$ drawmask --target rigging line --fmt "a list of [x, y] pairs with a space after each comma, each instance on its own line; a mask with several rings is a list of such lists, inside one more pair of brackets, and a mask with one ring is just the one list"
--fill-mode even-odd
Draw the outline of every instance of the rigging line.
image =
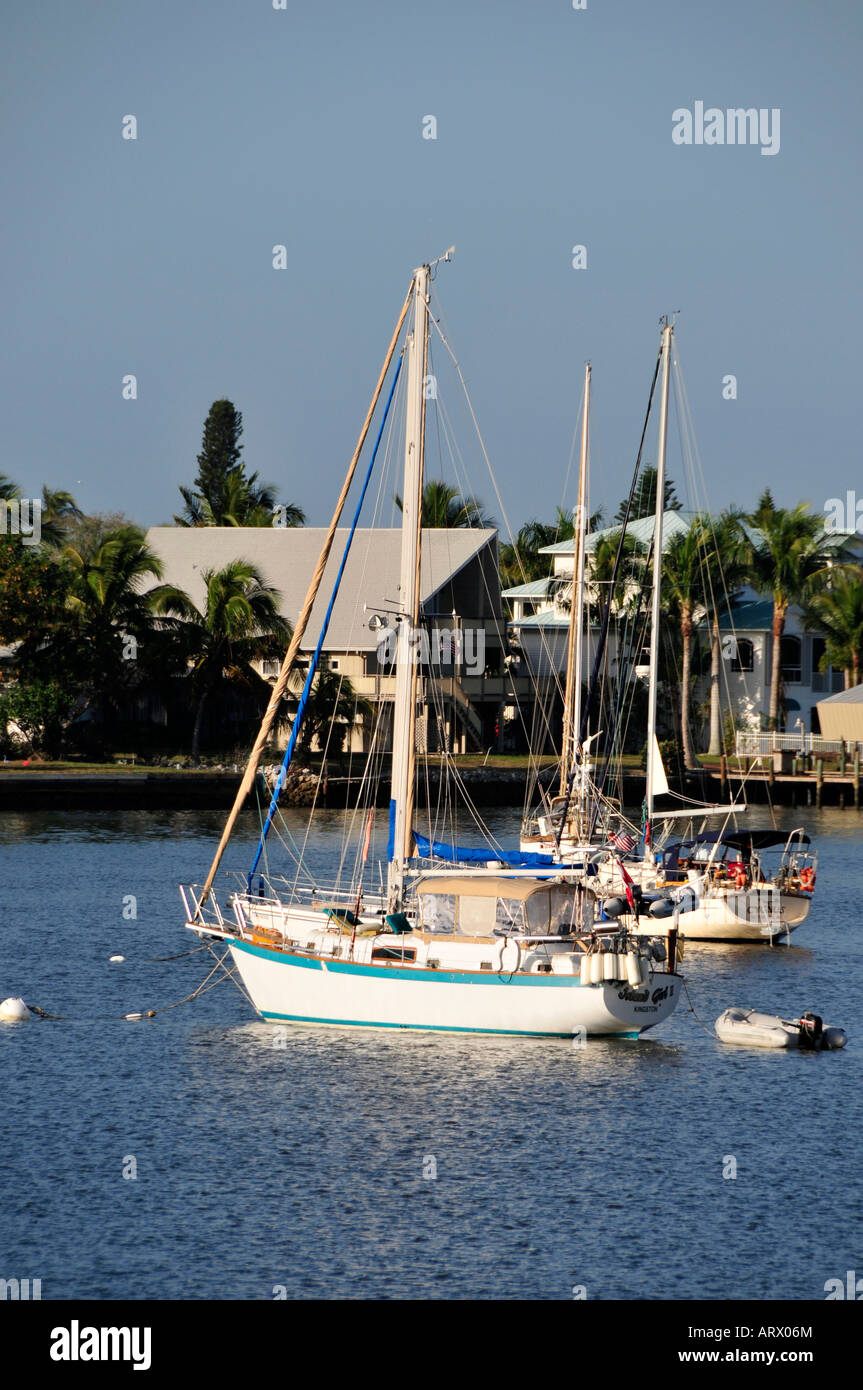
[[[433, 314], [430, 318], [430, 323], [440, 336], [442, 342], [454, 365], [464, 396], [499, 509], [510, 543], [514, 544], [515, 537], [491, 463], [482, 433], [479, 426], [465, 378], [460, 364], [436, 317]], [[443, 411], [443, 405], [439, 400], [439, 408]]]
[[[681, 425], [681, 435], [685, 437], [694, 483], [701, 482], [705, 502], [709, 501], [704, 470], [698, 446], [678, 347], [675, 343], [674, 368], [675, 401]], [[732, 634], [737, 639], [732, 613], [731, 594], [728, 590], [724, 570], [719, 570], [723, 596]], [[711, 569], [708, 565], [707, 570], [712, 609], [715, 615], [718, 607], [713, 586]], [[726, 704], [731, 705], [734, 699], [730, 688], [727, 670], [721, 670], [724, 676]], [[744, 695], [748, 701], [752, 699], [747, 673], [742, 672]], [[708, 507], [707, 518], [714, 545], [716, 545], [716, 526]]]
[[376, 461], [381, 440], [403, 361], [403, 355], [400, 355], [367, 472], [359, 497], [333, 590], [314, 652], [312, 657], [292, 727], [288, 744], [276, 782], [257, 852], [249, 874], [249, 886], [265, 847], [266, 838], [294, 751], [310, 694], [320, 655], [327, 633], [349, 554]]
[[[597, 682], [608, 632], [614, 592], [624, 551], [625, 536], [636, 488], [651, 411], [656, 384], [662, 359], [662, 347], [660, 347], [655, 368], [634, 471], [625, 510], [607, 598], [604, 607], [601, 629], [595, 652], [588, 693], [582, 709], [580, 726], [577, 737], [579, 751], [583, 745], [596, 693]], [[559, 848], [571, 801], [573, 788], [579, 770], [577, 761], [569, 774], [562, 815], [556, 837], [556, 847]]]
[[328, 562], [337, 527], [353, 481], [356, 469], [383, 387], [414, 294], [415, 280], [413, 276], [392, 337], [349, 465], [305, 599], [264, 716], [206, 878], [197, 907], [198, 916], [208, 897], [225, 849], [233, 831], [237, 818], [249, 792], [276, 713], [287, 688], [288, 681]]
[[[453, 444], [455, 433], [446, 405], [439, 392], [436, 403], [437, 407], [436, 416], [443, 425], [453, 467], [459, 486], [466, 492], [467, 473], [462, 455], [457, 443]], [[546, 661], [559, 696], [563, 699], [563, 687], [553, 659], [551, 646], [544, 630], [541, 626], [538, 630], [541, 651]], [[533, 718], [535, 722], [538, 708], [545, 725], [544, 731], [550, 741], [554, 742], [549, 716], [539, 701], [533, 701]], [[520, 703], [516, 701], [518, 721], [530, 748], [533, 744], [533, 740], [527, 728]], [[509, 649], [508, 623], [502, 618], [502, 625], [498, 630], [498, 637], [502, 644], [502, 652]], [[519, 566], [524, 580], [527, 575], [519, 558]], [[459, 455], [460, 467], [455, 463], [455, 452]], [[487, 467], [491, 470], [491, 464], [486, 457]], [[502, 500], [495, 484], [498, 500]], [[511, 528], [506, 521], [507, 526], [511, 533]]]

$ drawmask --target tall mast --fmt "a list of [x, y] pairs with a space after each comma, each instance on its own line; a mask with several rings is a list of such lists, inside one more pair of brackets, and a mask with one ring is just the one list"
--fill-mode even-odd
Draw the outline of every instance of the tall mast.
[[419, 608], [419, 584], [423, 465], [424, 370], [428, 322], [429, 266], [423, 266], [413, 273], [413, 323], [405, 345], [408, 360], [401, 555], [395, 701], [394, 706], [391, 799], [390, 803], [391, 849], [388, 871], [388, 905], [391, 912], [403, 906], [405, 866], [411, 847], [413, 752], [416, 730], [416, 687], [414, 666], [420, 655], [414, 634]]
[[655, 777], [654, 756], [654, 742], [656, 735], [656, 717], [660, 614], [664, 501], [666, 468], [667, 432], [671, 345], [673, 326], [667, 317], [663, 320], [662, 347], [662, 377], [657, 455], [656, 497], [654, 536], [653, 583], [648, 698], [647, 742], [646, 810], [648, 823], [652, 822]]
[[575, 742], [578, 737], [581, 719], [584, 636], [584, 604], [585, 536], [586, 527], [591, 365], [588, 361], [585, 370], [578, 499], [574, 520], [574, 560], [568, 641], [567, 674], [564, 706], [563, 753], [561, 768], [561, 795], [566, 795], [569, 777], [575, 757]]

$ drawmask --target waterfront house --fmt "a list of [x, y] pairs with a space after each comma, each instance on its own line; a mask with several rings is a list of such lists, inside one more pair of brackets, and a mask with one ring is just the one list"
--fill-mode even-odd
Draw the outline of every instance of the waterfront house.
[[[418, 741], [433, 751], [444, 745], [454, 751], [481, 751], [506, 745], [528, 683], [509, 669], [506, 625], [502, 611], [497, 564], [497, 532], [493, 529], [431, 529], [423, 533], [420, 587], [424, 640]], [[323, 665], [348, 679], [359, 700], [372, 708], [391, 708], [394, 695], [393, 639], [399, 599], [401, 530], [363, 528], [356, 532], [322, 651]], [[146, 541], [163, 562], [163, 582], [183, 588], [198, 605], [204, 598], [203, 574], [238, 559], [250, 559], [280, 596], [280, 613], [295, 625], [325, 536], [324, 528], [153, 527]], [[299, 667], [306, 670], [325, 616], [348, 533], [339, 529], [302, 645]], [[366, 752], [375, 720], [357, 712], [346, 751]], [[277, 676], [278, 661], [260, 662], [260, 674], [271, 680]]]

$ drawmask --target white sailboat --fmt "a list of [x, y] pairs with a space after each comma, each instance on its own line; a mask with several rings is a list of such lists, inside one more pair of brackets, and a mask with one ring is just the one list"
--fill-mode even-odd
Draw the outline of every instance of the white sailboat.
[[[641, 858], [626, 861], [618, 845], [608, 843], [613, 829], [606, 816], [599, 816], [587, 743], [579, 745], [584, 576], [584, 520], [581, 499], [585, 495], [590, 373], [586, 376], [584, 417], [567, 670], [561, 788], [548, 813], [522, 835], [521, 848], [550, 853], [561, 863], [593, 856], [599, 890], [607, 893], [606, 910], [630, 918], [629, 895], [633, 889], [650, 894], [671, 894], [683, 912], [680, 935], [695, 941], [735, 942], [775, 940], [788, 935], [807, 918], [811, 905], [817, 861], [802, 830], [792, 832], [728, 829], [730, 819], [747, 810], [745, 805], [711, 805], [693, 803], [669, 811], [657, 810], [655, 801], [670, 792], [657, 738], [657, 712], [662, 565], [669, 394], [673, 323], [665, 319], [660, 353], [661, 377], [653, 551], [649, 662], [646, 673], [648, 694], [645, 820]], [[701, 830], [657, 853], [655, 828], [676, 819], [702, 825]], [[633, 918], [633, 931], [649, 934], [656, 928], [647, 916]], [[778, 862], [769, 872], [763, 851], [782, 846]], [[720, 833], [703, 830], [706, 821], [719, 817], [726, 823]]]
[[[621, 924], [599, 919], [596, 896], [582, 876], [552, 865], [540, 872], [498, 863], [491, 867], [427, 869], [414, 856], [414, 802], [417, 675], [413, 637], [418, 623], [426, 361], [430, 265], [417, 268], [360, 440], [361, 446], [407, 312], [411, 317], [404, 352], [407, 363], [402, 538], [390, 818], [391, 834], [385, 885], [369, 893], [360, 881], [339, 891], [293, 885], [287, 893], [276, 892], [271, 878], [260, 877], [260, 892], [252, 893], [252, 874], [223, 909], [213, 892], [214, 877], [240, 807], [250, 787], [310, 611], [329, 551], [326, 545], [206, 883], [181, 888], [188, 928], [208, 942], [224, 942], [258, 1015], [271, 1022], [563, 1037], [609, 1035], [634, 1038], [671, 1015], [683, 990], [676, 959], [677, 933], [657, 924], [647, 940]], [[331, 542], [352, 474], [350, 469], [328, 537]], [[284, 772], [302, 711], [295, 718]]]

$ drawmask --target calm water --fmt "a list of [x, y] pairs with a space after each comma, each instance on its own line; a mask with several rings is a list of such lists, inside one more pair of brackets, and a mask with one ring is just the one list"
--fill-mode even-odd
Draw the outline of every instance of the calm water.
[[[147, 964], [195, 943], [182, 930], [176, 882], [203, 876], [222, 818], [188, 813], [38, 813], [0, 816], [0, 997], [15, 994], [74, 1021], [0, 1025], [2, 1078], [0, 1277], [42, 1278], [43, 1298], [271, 1298], [278, 1284], [292, 1297], [568, 1298], [577, 1283], [593, 1298], [824, 1298], [824, 1280], [862, 1267], [860, 1136], [863, 819], [850, 812], [805, 813], [821, 850], [816, 906], [790, 948], [688, 948], [685, 965], [695, 1010], [709, 1023], [730, 1003], [793, 1015], [810, 1006], [852, 1034], [844, 1054], [780, 1054], [723, 1048], [683, 1008], [648, 1041], [591, 1043], [580, 1051], [563, 1042], [292, 1029], [284, 1051], [230, 983], [148, 1023], [98, 1021], [98, 1017], [166, 1004], [190, 992], [206, 974], [205, 956]], [[313, 842], [322, 863], [341, 844], [342, 816], [332, 812]], [[514, 836], [518, 817], [497, 812], [497, 832]], [[123, 921], [122, 898], [137, 897], [138, 920]], [[736, 1158], [737, 1179], [722, 1179], [724, 1156]]]

